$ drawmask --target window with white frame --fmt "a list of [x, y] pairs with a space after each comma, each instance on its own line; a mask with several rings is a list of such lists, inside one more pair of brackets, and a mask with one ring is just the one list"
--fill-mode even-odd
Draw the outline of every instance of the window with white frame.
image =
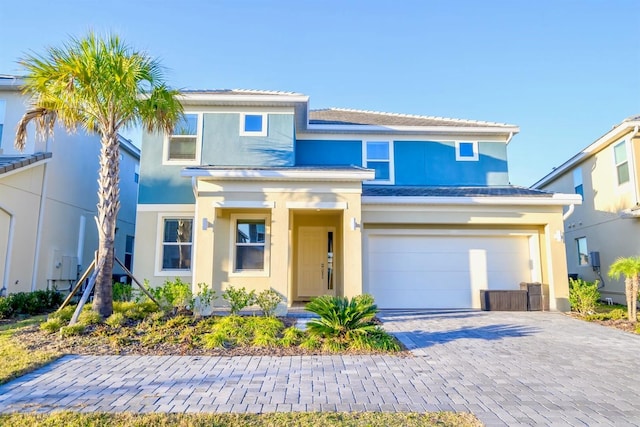
[[268, 115], [263, 113], [264, 114], [242, 113], [240, 121], [240, 135], [245, 136], [267, 136], [268, 119]]
[[266, 215], [243, 215], [241, 216], [232, 216], [233, 232], [233, 273], [254, 272], [263, 273], [267, 271], [268, 257], [268, 244], [267, 225], [268, 223]]
[[391, 142], [387, 141], [366, 141], [364, 145], [364, 167], [375, 170], [375, 176], [374, 181], [385, 183], [392, 183], [393, 165], [393, 150]]
[[198, 161], [200, 132], [200, 115], [195, 113], [186, 113], [176, 125], [174, 129], [173, 134], [168, 137], [165, 158], [169, 162], [184, 163], [194, 162]]
[[126, 235], [125, 248], [125, 255], [124, 264], [126, 268], [130, 271], [132, 270], [133, 253], [134, 245], [134, 236], [132, 235]]
[[581, 195], [584, 200], [583, 180], [582, 171], [581, 167], [580, 166], [573, 171], [574, 193]]
[[619, 185], [629, 182], [630, 176], [629, 172], [629, 168], [627, 156], [627, 150], [625, 141], [622, 141], [614, 146], [614, 156], [617, 174], [617, 180]]
[[475, 161], [479, 160], [478, 145], [477, 141], [456, 141], [455, 145], [456, 157], [456, 161]]
[[576, 243], [578, 255], [578, 266], [584, 266], [589, 265], [589, 258], [587, 246], [587, 241], [586, 237], [581, 237], [576, 239]]
[[173, 217], [173, 218], [163, 218], [163, 230], [161, 268], [163, 270], [191, 270], [192, 247], [193, 237], [192, 232], [193, 218], [183, 218]]

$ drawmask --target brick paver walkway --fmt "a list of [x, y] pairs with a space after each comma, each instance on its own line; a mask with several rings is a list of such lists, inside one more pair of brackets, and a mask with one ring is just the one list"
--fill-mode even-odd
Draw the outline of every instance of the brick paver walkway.
[[361, 411], [423, 411], [448, 410], [473, 412], [488, 426], [541, 425], [640, 425], [640, 337], [552, 313], [431, 312], [384, 312], [385, 327], [412, 349], [414, 357], [369, 356], [227, 357], [68, 356], [0, 387], [0, 411], [47, 411], [65, 409], [81, 411], [186, 412]]

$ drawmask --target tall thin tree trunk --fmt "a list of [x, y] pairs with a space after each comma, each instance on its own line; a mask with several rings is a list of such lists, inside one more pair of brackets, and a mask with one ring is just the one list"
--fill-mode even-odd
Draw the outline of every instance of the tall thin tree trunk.
[[636, 273], [633, 278], [632, 282], [631, 299], [631, 316], [630, 320], [633, 322], [637, 322], [637, 306], [638, 292], [639, 282], [640, 278]]
[[633, 320], [632, 313], [632, 296], [631, 298], [632, 290], [632, 279], [630, 276], [626, 276], [625, 281], [625, 291], [627, 306], [628, 316], [628, 320], [631, 321]]
[[103, 317], [109, 317], [113, 312], [113, 301], [112, 278], [115, 250], [115, 236], [118, 212], [120, 207], [119, 200], [119, 162], [120, 150], [116, 131], [111, 125], [109, 135], [103, 135], [101, 140], [100, 165], [98, 184], [98, 202], [97, 206], [98, 216], [97, 222], [99, 238], [98, 259], [99, 266], [104, 258], [103, 268], [98, 273], [95, 289], [93, 308]]

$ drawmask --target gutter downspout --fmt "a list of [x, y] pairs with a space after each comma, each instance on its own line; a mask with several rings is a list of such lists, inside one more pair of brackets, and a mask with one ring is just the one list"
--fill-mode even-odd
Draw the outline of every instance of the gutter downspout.
[[[46, 162], [43, 166], [43, 174], [41, 190], [41, 196], [40, 200], [36, 236], [34, 256], [34, 261], [32, 273], [31, 292], [35, 291], [37, 283], [37, 275], [39, 263], [41, 243], [41, 239], [43, 224], [43, 220], [47, 195], [47, 177], [48, 165]], [[45, 152], [50, 152], [50, 138], [47, 136]]]
[[6, 252], [5, 259], [5, 265], [2, 286], [0, 290], [0, 296], [7, 296], [8, 292], [8, 287], [9, 283], [11, 260], [12, 248], [14, 232], [15, 224], [15, 216], [7, 210], [0, 208], [0, 209], [8, 214], [9, 218], [9, 227]]
[[196, 285], [196, 271], [197, 250], [198, 232], [194, 232], [194, 230], [199, 230], [195, 226], [199, 222], [198, 215], [198, 201], [197, 178], [194, 176], [191, 177], [192, 190], [194, 194], [195, 201], [194, 206], [194, 227], [192, 229], [192, 238], [191, 269], [191, 275], [192, 291], [194, 295], [199, 291], [195, 289]]
[[567, 212], [563, 214], [563, 221], [566, 221], [573, 213], [575, 208], [575, 204], [571, 204], [569, 207]]

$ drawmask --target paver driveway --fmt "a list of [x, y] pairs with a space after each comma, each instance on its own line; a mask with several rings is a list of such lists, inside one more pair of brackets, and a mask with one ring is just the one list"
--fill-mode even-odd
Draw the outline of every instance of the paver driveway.
[[83, 411], [249, 412], [333, 410], [357, 411], [366, 410], [401, 411], [452, 410], [473, 412], [487, 425], [640, 425], [640, 337], [551, 313], [518, 313], [446, 311], [410, 312], [384, 312], [385, 328], [397, 335], [414, 352], [414, 357], [366, 356], [248, 357], [203, 357], [67, 356], [43, 368], [0, 387], [0, 407], [2, 411], [49, 411], [63, 409]]

